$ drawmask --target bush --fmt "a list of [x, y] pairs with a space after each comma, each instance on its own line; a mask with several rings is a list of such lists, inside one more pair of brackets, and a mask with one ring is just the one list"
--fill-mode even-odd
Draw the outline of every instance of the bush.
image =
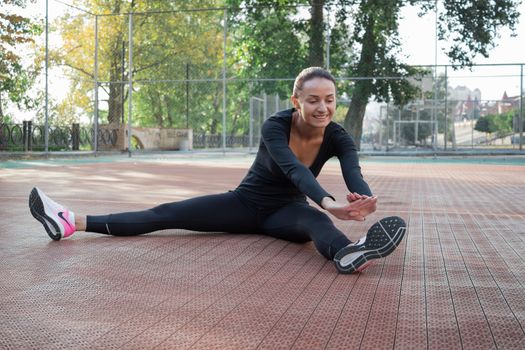
[[507, 135], [512, 132], [513, 121], [514, 111], [509, 111], [509, 112], [497, 115], [489, 115], [481, 117], [477, 120], [476, 124], [474, 129], [481, 132], [490, 133], [495, 133], [499, 136]]

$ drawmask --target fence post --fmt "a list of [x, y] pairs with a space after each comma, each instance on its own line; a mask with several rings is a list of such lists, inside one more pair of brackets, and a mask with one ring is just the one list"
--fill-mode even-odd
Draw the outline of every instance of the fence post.
[[186, 92], [186, 129], [189, 129], [189, 77], [190, 79], [189, 72], [189, 63], [187, 63], [185, 64], [186, 68]]
[[95, 15], [95, 37], [94, 70], [94, 123], [93, 130], [94, 128], [93, 139], [93, 149], [96, 157], [98, 149], [98, 128], [99, 121], [98, 98], [98, 15]]
[[[253, 143], [253, 124], [254, 112], [253, 99], [251, 96], [249, 99], [249, 113], [250, 117], [249, 122], [249, 151], [251, 154]], [[248, 90], [251, 91], [251, 88]]]
[[49, 55], [48, 49], [49, 45], [49, 22], [48, 18], [49, 6], [48, 1], [46, 1], [46, 5], [45, 28], [45, 110], [44, 143], [44, 149], [47, 156], [47, 152], [48, 154], [49, 135], [48, 112], [49, 108], [48, 103], [48, 77]]
[[26, 153], [29, 149], [28, 140], [28, 121], [23, 121], [23, 138], [24, 150]]
[[386, 110], [386, 117], [385, 121], [386, 127], [386, 152], [390, 151], [389, 150], [389, 118], [388, 120], [389, 112], [389, 104], [387, 101]]
[[447, 150], [447, 146], [448, 126], [448, 101], [447, 74], [447, 65], [445, 65], [444, 87], [445, 93], [444, 91], [445, 106], [444, 117], [445, 121], [444, 136], [444, 150], [446, 151]]
[[521, 67], [520, 72], [520, 115], [518, 123], [520, 130], [520, 151], [523, 150], [523, 62], [520, 67]]
[[133, 83], [132, 71], [133, 69], [133, 13], [129, 13], [129, 48], [128, 50], [129, 54], [129, 65], [128, 63], [129, 69], [128, 76], [129, 84], [128, 89], [129, 87], [128, 99], [129, 97], [128, 104], [128, 127], [127, 132], [128, 140], [127, 145], [128, 143], [128, 156], [131, 157], [132, 153], [131, 149], [132, 127], [131, 129], [132, 121], [132, 105]]
[[227, 32], [227, 10], [225, 7], [224, 12], [224, 17], [223, 22], [224, 20], [223, 31], [223, 65], [222, 74], [223, 96], [223, 114], [222, 121], [223, 125], [222, 136], [223, 152], [227, 151], [226, 150], [226, 62]]
[[32, 151], [32, 121], [28, 121], [28, 147], [29, 151]]
[[74, 151], [78, 151], [79, 150], [80, 138], [80, 127], [79, 123], [73, 123], [72, 126], [72, 148]]

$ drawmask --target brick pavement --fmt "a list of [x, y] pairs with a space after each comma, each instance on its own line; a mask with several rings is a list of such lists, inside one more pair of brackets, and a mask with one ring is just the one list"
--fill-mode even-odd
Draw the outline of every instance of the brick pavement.
[[[161, 203], [234, 188], [250, 164], [221, 164], [133, 161], [118, 163], [74, 164], [0, 170], [0, 348], [11, 349], [343, 349], [460, 349], [525, 349], [525, 166], [512, 165], [393, 162], [362, 162], [364, 175], [379, 198], [378, 211], [365, 222], [335, 222], [352, 239], [356, 239], [379, 217], [395, 214], [404, 217], [409, 225], [407, 237], [395, 252], [358, 275], [341, 275], [309, 243], [301, 245], [252, 234], [205, 234], [179, 230], [168, 230], [137, 237], [110, 237], [89, 233], [74, 234], [73, 238], [53, 243], [27, 209], [27, 198], [32, 185], [38, 185], [53, 198], [79, 212], [94, 214], [142, 209]], [[328, 163], [319, 180], [334, 196], [343, 199], [346, 192], [336, 163]]]

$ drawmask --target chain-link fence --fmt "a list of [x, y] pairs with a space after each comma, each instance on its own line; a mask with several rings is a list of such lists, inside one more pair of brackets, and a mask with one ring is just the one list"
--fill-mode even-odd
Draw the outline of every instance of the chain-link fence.
[[[63, 15], [48, 24], [49, 39], [44, 47], [48, 55], [48, 75], [35, 86], [45, 93], [40, 101], [42, 108], [21, 118], [4, 119], [0, 124], [0, 151], [32, 151], [76, 150], [93, 151], [178, 150], [219, 148], [235, 148], [254, 149], [259, 145], [261, 125], [267, 117], [279, 110], [290, 108], [289, 96], [283, 95], [282, 91], [292, 91], [293, 76], [268, 79], [248, 79], [237, 76], [235, 66], [229, 63], [229, 37], [226, 8], [125, 14], [95, 14], [67, 5]], [[501, 65], [478, 65], [469, 69], [455, 70], [448, 66], [426, 66], [427, 75], [411, 81], [420, 87], [420, 96], [403, 106], [369, 101], [364, 121], [360, 148], [365, 151], [401, 151], [482, 149], [486, 150], [523, 149], [523, 63]], [[335, 121], [344, 124], [352, 93], [353, 83], [360, 79], [402, 79], [398, 77], [338, 77], [345, 87], [337, 92], [340, 96]], [[489, 84], [490, 93], [477, 88]]]

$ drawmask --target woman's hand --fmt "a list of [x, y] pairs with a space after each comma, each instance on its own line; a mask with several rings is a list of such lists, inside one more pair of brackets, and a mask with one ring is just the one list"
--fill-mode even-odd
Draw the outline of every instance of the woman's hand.
[[377, 197], [371, 197], [365, 196], [361, 198], [354, 198], [355, 194], [352, 194], [354, 199], [348, 203], [340, 203], [336, 201], [329, 197], [324, 197], [321, 203], [323, 208], [336, 217], [342, 220], [350, 220], [363, 221], [365, 220], [365, 216], [372, 212], [371, 209], [375, 210], [375, 204], [377, 201]]
[[374, 196], [370, 197], [366, 195], [361, 195], [355, 192], [347, 195], [347, 201], [351, 203], [362, 199], [371, 198], [375, 198], [375, 201], [371, 201], [367, 206], [363, 207], [361, 207], [360, 214], [365, 217], [370, 214], [376, 211], [377, 205], [377, 196]]

